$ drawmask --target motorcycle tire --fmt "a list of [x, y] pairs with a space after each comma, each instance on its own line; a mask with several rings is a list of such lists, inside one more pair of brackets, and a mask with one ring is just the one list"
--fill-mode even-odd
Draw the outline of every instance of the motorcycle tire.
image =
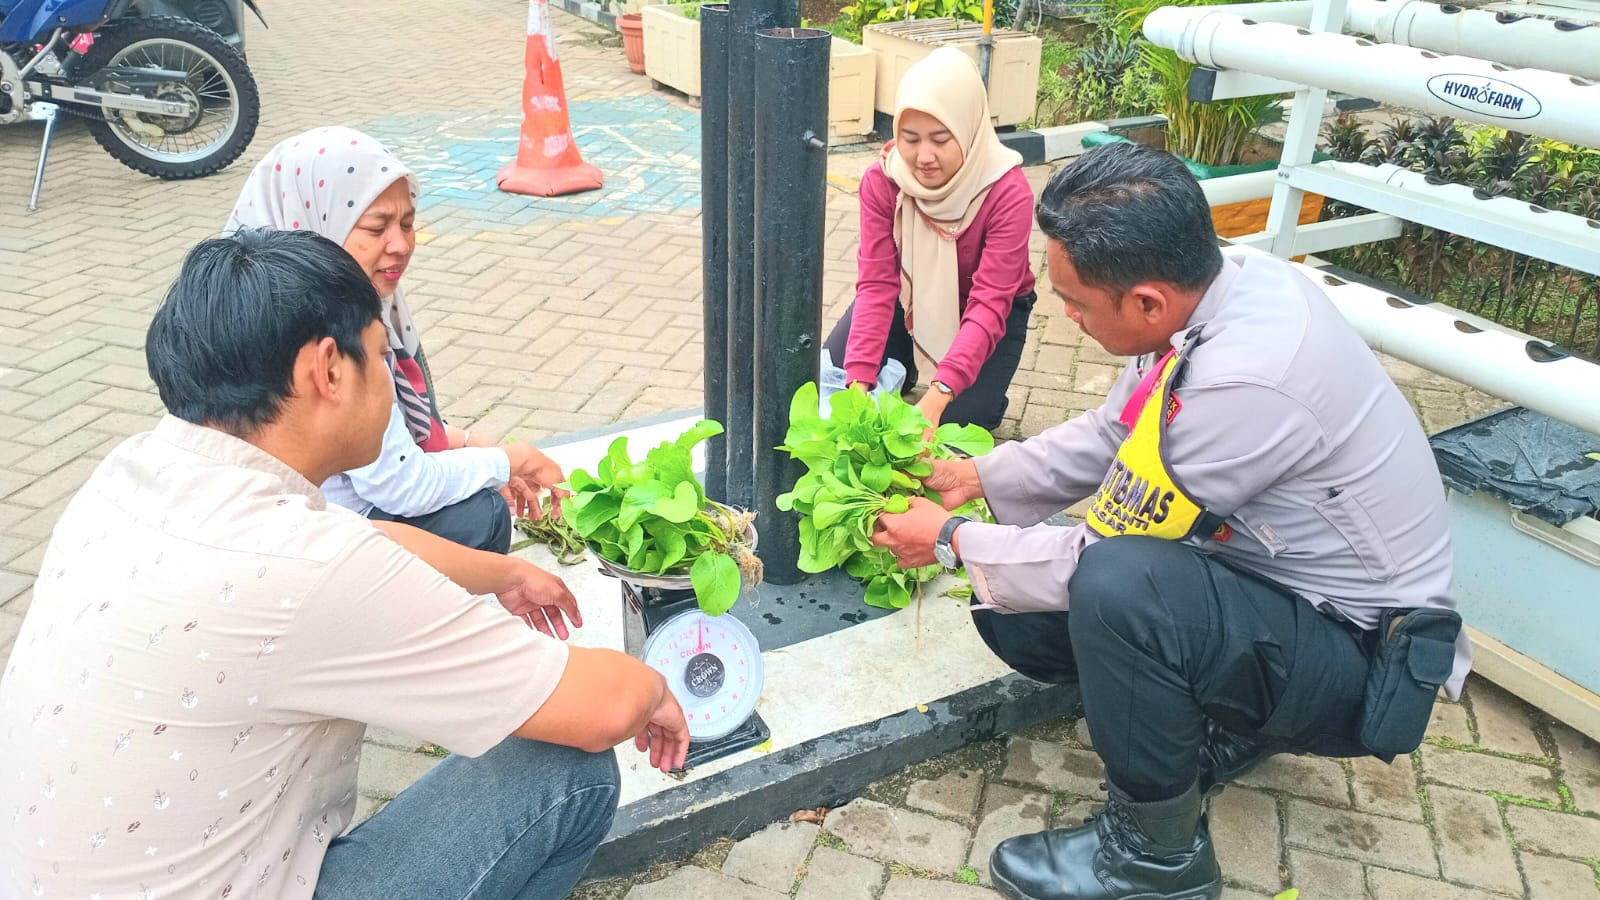
[[[136, 171], [167, 180], [191, 179], [213, 174], [236, 160], [252, 142], [259, 120], [260, 98], [256, 83], [242, 54], [209, 28], [184, 18], [162, 16], [128, 18], [102, 29], [74, 69], [87, 75], [112, 66], [137, 66], [180, 69], [192, 73], [186, 80], [163, 87], [160, 95], [190, 101], [195, 115], [182, 117], [103, 110], [88, 122], [93, 137], [111, 156]], [[172, 146], [170, 138], [190, 135], [202, 124], [218, 126], [217, 134], [193, 147]], [[219, 89], [225, 106], [206, 104]]]

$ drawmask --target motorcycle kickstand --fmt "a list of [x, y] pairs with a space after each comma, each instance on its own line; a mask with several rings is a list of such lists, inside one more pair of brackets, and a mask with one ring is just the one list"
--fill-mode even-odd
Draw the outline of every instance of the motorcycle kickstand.
[[26, 211], [33, 212], [38, 210], [44, 176], [49, 152], [59, 117], [58, 107], [54, 104], [42, 103], [36, 106], [32, 113], [35, 119], [44, 119], [45, 128], [29, 205]]

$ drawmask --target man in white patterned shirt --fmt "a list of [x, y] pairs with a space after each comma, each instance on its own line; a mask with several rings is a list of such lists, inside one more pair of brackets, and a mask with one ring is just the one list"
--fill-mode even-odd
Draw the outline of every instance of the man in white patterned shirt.
[[[688, 744], [683, 715], [658, 674], [623, 654], [567, 646], [517, 616], [564, 635], [566, 617], [581, 625], [574, 599], [558, 579], [520, 560], [474, 550], [326, 504], [316, 484], [375, 458], [393, 398], [378, 299], [364, 273], [337, 245], [308, 232], [272, 232], [207, 241], [193, 251], [149, 330], [146, 358], [170, 415], [110, 453], [70, 503], [51, 537], [31, 606], [0, 686], [0, 897], [242, 898], [560, 897], [578, 880], [615, 812], [618, 773], [611, 747], [631, 736], [663, 770], [681, 765]], [[455, 752], [371, 819], [342, 837], [354, 814], [357, 767], [368, 722], [442, 745]], [[507, 612], [477, 601], [472, 594], [496, 593]]]

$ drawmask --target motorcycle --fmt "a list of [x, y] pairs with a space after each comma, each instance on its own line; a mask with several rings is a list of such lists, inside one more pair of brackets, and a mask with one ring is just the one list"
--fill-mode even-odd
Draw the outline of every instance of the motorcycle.
[[241, 2], [265, 22], [254, 0], [0, 0], [0, 125], [42, 119], [46, 126], [29, 210], [36, 209], [58, 111], [85, 117], [94, 140], [111, 156], [136, 171], [164, 179], [197, 178], [217, 172], [241, 156], [253, 138], [260, 115], [260, 96], [242, 50]]

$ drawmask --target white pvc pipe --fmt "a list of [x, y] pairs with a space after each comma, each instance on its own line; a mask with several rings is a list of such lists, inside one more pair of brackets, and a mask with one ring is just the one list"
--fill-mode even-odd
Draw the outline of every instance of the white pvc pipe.
[[1372, 165], [1333, 161], [1327, 161], [1313, 165], [1380, 184], [1437, 196], [1441, 201], [1458, 206], [1479, 219], [1490, 220], [1503, 227], [1575, 244], [1591, 250], [1589, 265], [1582, 267], [1584, 271], [1600, 271], [1600, 229], [1581, 216], [1548, 209], [1508, 197], [1479, 198], [1472, 187], [1459, 184], [1433, 184], [1424, 174], [1390, 164]]
[[1445, 56], [1392, 44], [1380, 44], [1340, 34], [1311, 32], [1285, 24], [1248, 21], [1238, 15], [1163, 7], [1151, 13], [1144, 23], [1145, 36], [1159, 46], [1175, 50], [1180, 57], [1210, 68], [1242, 70], [1307, 85], [1378, 99], [1440, 115], [1449, 115], [1587, 146], [1600, 146], [1600, 117], [1593, 113], [1600, 104], [1600, 85], [1541, 69], [1510, 69], [1466, 56]]
[[1438, 304], [1412, 305], [1374, 288], [1338, 279], [1327, 272], [1304, 264], [1293, 264], [1324, 290], [1341, 313], [1374, 350], [1384, 352], [1513, 403], [1545, 414], [1593, 434], [1600, 434], [1600, 366], [1574, 357], [1551, 358], [1547, 343]]
[[1277, 170], [1247, 173], [1203, 180], [1200, 185], [1209, 205], [1213, 207], [1271, 197], [1277, 178]]
[[[1600, 26], [1589, 26], [1484, 10], [1454, 8], [1453, 13], [1428, 0], [1349, 0], [1342, 32], [1373, 35], [1378, 41], [1449, 54], [1458, 54], [1517, 67], [1534, 67], [1600, 80]], [[1284, 0], [1273, 2], [1183, 8], [1185, 14], [1194, 18], [1209, 12], [1223, 12], [1255, 21], [1309, 27], [1313, 0]]]
[[1515, 67], [1539, 68], [1600, 80], [1600, 26], [1582, 27], [1578, 22], [1561, 25], [1552, 20], [1454, 7], [1449, 11], [1437, 3], [1420, 0], [1349, 0], [1345, 31], [1372, 34], [1378, 41], [1490, 60]]

